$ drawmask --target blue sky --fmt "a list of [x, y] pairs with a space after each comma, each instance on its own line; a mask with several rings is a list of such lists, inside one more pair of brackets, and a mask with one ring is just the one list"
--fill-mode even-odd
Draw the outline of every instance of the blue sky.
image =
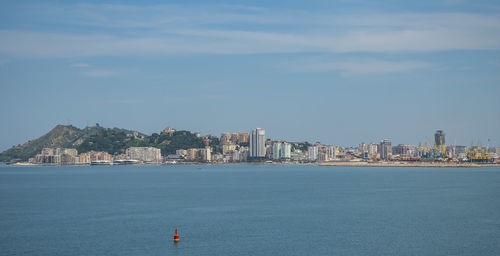
[[71, 124], [80, 127], [97, 122], [106, 127], [121, 127], [149, 133], [158, 132], [167, 126], [218, 135], [222, 132], [248, 131], [256, 127], [264, 127], [268, 137], [293, 141], [307, 141], [347, 146], [389, 138], [394, 144], [423, 142], [438, 129], [446, 130], [448, 143], [470, 145], [472, 139], [500, 146], [500, 4], [496, 1], [382, 1], [169, 1], [76, 1], [2, 1], [0, 11], [0, 106], [3, 111], [0, 129], [0, 150], [37, 138], [58, 124]]

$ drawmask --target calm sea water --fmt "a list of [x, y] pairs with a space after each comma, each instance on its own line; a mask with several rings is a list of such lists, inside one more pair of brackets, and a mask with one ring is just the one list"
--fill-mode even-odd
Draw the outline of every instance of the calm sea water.
[[[500, 168], [460, 169], [323, 167], [309, 166], [229, 165], [225, 166], [141, 166], [81, 167], [16, 167], [0, 166], [0, 255], [500, 255]], [[179, 227], [181, 242], [173, 244], [174, 225]]]

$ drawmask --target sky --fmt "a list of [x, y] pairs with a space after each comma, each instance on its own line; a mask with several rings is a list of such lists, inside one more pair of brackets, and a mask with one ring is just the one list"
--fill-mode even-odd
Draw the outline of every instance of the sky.
[[84, 1], [0, 1], [0, 105], [2, 115], [0, 123], [0, 151], [39, 137], [58, 124], [71, 124], [81, 128], [98, 122], [101, 126], [126, 128], [150, 134], [168, 127], [216, 135], [225, 132], [248, 132], [257, 127], [265, 128], [267, 138], [291, 141], [306, 141], [345, 146], [374, 142], [387, 138], [394, 144], [417, 144], [431, 138], [436, 130], [445, 130], [447, 144], [468, 145], [480, 139], [483, 145], [500, 146], [500, 3], [496, 1], [427, 0], [417, 1], [312, 0], [306, 1]]

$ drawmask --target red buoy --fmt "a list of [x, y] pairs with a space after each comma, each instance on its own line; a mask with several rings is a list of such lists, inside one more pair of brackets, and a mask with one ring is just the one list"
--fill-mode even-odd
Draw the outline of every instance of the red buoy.
[[179, 237], [177, 227], [175, 227], [174, 243], [175, 242], [176, 244], [179, 240]]

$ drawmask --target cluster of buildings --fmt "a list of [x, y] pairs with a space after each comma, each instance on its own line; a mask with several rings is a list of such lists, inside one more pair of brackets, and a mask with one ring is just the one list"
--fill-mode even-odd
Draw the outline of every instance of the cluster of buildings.
[[226, 133], [222, 133], [221, 137], [220, 138], [220, 143], [221, 145], [240, 144], [248, 143], [249, 141], [249, 137], [248, 133], [231, 133], [233, 134]]
[[86, 153], [78, 154], [77, 150], [72, 148], [43, 148], [41, 153], [36, 155], [36, 157], [28, 159], [31, 164], [38, 164], [71, 165], [80, 165], [91, 164], [92, 162], [107, 161], [112, 161], [112, 155], [106, 152], [99, 152], [91, 151]]
[[[427, 137], [426, 142], [417, 146], [406, 144], [400, 144], [393, 146], [390, 140], [386, 139], [380, 141], [380, 143], [372, 143], [368, 144], [362, 143], [356, 148], [339, 148], [337, 158], [347, 157], [360, 159], [380, 161], [449, 161], [472, 162], [492, 162], [499, 161], [500, 152], [500, 148], [490, 147], [482, 147], [479, 141], [477, 146], [472, 145], [469, 147], [458, 145], [446, 145], [445, 134], [443, 130], [438, 130], [434, 135], [434, 140], [432, 145]], [[318, 158], [314, 161], [322, 161], [322, 158]], [[309, 159], [313, 162], [313, 157]]]
[[207, 143], [205, 148], [198, 148], [182, 149], [176, 150], [176, 154], [170, 155], [165, 158], [167, 162], [179, 161], [192, 162], [230, 163], [246, 162], [271, 160], [286, 161], [291, 159], [292, 144], [282, 141], [276, 141], [266, 140], [265, 135], [265, 130], [261, 128], [257, 128], [249, 133], [222, 133], [219, 139], [219, 145], [210, 148]]
[[194, 162], [208, 162], [212, 161], [212, 149], [208, 146], [204, 148], [191, 148], [186, 150], [182, 149], [176, 150], [176, 154], [167, 156], [167, 159], [175, 161], [176, 160], [184, 160]]
[[33, 164], [56, 165], [100, 165], [123, 164], [146, 163], [156, 164], [164, 162], [161, 154], [160, 149], [151, 147], [131, 147], [126, 149], [125, 154], [116, 155], [112, 155], [107, 152], [90, 151], [85, 153], [78, 154], [77, 150], [72, 148], [46, 148], [42, 149], [41, 153], [36, 155], [36, 157], [29, 159], [29, 163]]
[[209, 146], [209, 140], [205, 140], [205, 148], [198, 148], [182, 149], [176, 150], [176, 154], [167, 156], [166, 161], [167, 163], [176, 161], [193, 162], [208, 162], [217, 163], [240, 162], [246, 162], [250, 158], [249, 153], [249, 133], [222, 133], [219, 139], [219, 144], [214, 148]]
[[[204, 139], [205, 146], [201, 148], [177, 149], [175, 153], [164, 157], [160, 149], [152, 147], [131, 147], [126, 149], [124, 154], [112, 155], [106, 152], [98, 152], [92, 151], [79, 154], [76, 149], [66, 148], [45, 148], [35, 157], [28, 160], [34, 164], [50, 164], [73, 165], [96, 164], [133, 164], [140, 163], [151, 164], [189, 162], [220, 163], [231, 163], [261, 161], [288, 162], [300, 162], [355, 161], [459, 161], [486, 162], [500, 162], [500, 148], [485, 148], [480, 145], [468, 147], [464, 146], [445, 146], [445, 134], [441, 129], [435, 133], [434, 146], [427, 140], [424, 145], [417, 145], [401, 144], [393, 146], [390, 140], [384, 139], [378, 143], [360, 144], [356, 147], [342, 147], [331, 145], [324, 145], [318, 142], [314, 144], [302, 143], [292, 143], [284, 141], [266, 139], [264, 129], [257, 128], [249, 133], [222, 133], [219, 140], [219, 144], [210, 146], [210, 139]], [[161, 133], [173, 134], [176, 130], [168, 128]]]

